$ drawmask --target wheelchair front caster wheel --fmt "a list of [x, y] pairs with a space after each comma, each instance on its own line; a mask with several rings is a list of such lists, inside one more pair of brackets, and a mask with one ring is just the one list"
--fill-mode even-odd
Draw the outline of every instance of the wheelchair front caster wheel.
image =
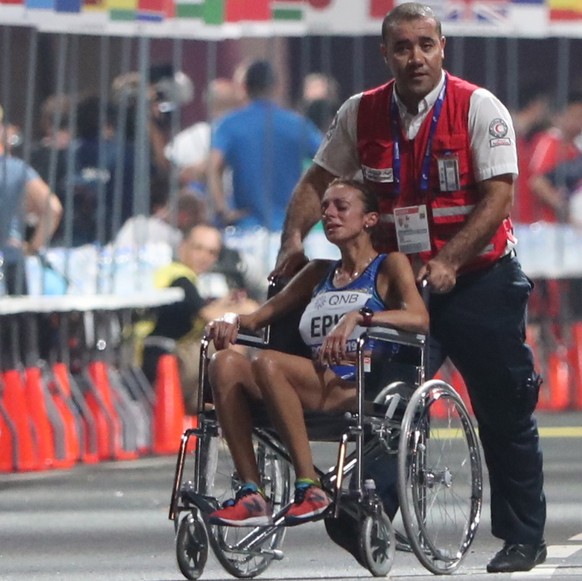
[[188, 579], [193, 580], [198, 579], [204, 570], [207, 561], [208, 553], [208, 537], [205, 525], [198, 511], [191, 512], [182, 519], [178, 527], [176, 535], [176, 555], [179, 568], [183, 575]]
[[377, 514], [365, 517], [361, 525], [359, 539], [359, 546], [361, 559], [366, 568], [375, 576], [379, 577], [387, 575], [391, 568], [394, 561], [395, 551], [395, 536], [392, 523], [382, 510]]

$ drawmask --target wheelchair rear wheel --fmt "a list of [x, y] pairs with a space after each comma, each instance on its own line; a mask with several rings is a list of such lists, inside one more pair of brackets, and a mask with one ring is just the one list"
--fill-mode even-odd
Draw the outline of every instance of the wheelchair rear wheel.
[[206, 564], [208, 553], [208, 538], [205, 525], [198, 510], [193, 510], [181, 519], [176, 531], [176, 555], [179, 568], [182, 573], [187, 579], [194, 580], [199, 578], [203, 571]]
[[422, 565], [434, 574], [448, 574], [457, 569], [472, 543], [479, 523], [482, 503], [482, 466], [478, 441], [468, 412], [461, 398], [451, 386], [440, 380], [432, 380], [425, 383], [414, 392], [403, 417], [398, 457], [398, 493], [403, 522], [413, 550]]
[[359, 550], [362, 563], [375, 577], [383, 577], [387, 575], [393, 565], [395, 553], [395, 539], [393, 527], [389, 519], [382, 509], [376, 514], [366, 516], [361, 524], [359, 539]]
[[[208, 525], [208, 532], [210, 543], [217, 558], [228, 573], [239, 578], [250, 578], [258, 575], [268, 567], [273, 559], [283, 558], [279, 550], [284, 538], [285, 528], [280, 526], [260, 527], [237, 527], [214, 525]], [[206, 449], [200, 450], [201, 458], [202, 488], [201, 493], [216, 498], [219, 504], [234, 497], [241, 484], [225, 440], [219, 435], [198, 443]], [[271, 501], [275, 513], [288, 503], [290, 498], [290, 469], [288, 464], [254, 433], [253, 439], [259, 470], [262, 480], [260, 484]]]

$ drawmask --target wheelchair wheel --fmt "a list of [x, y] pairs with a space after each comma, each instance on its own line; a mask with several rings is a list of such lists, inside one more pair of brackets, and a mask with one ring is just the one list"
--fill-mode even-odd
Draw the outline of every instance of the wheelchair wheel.
[[182, 573], [187, 579], [194, 580], [199, 578], [203, 571], [207, 562], [208, 550], [208, 537], [205, 525], [198, 511], [194, 511], [187, 514], [179, 523], [176, 534], [176, 555], [179, 568]]
[[389, 519], [382, 509], [378, 514], [366, 516], [362, 522], [359, 537], [359, 551], [362, 563], [374, 576], [381, 577], [386, 576], [390, 570], [394, 561], [395, 551], [395, 540], [393, 527]]
[[434, 574], [448, 574], [457, 569], [474, 539], [480, 518], [482, 502], [482, 465], [478, 442], [469, 414], [461, 398], [451, 386], [440, 380], [433, 380], [425, 383], [415, 391], [406, 409], [402, 424], [398, 455], [398, 493], [403, 522], [413, 550], [422, 565]]
[[[273, 559], [283, 558], [279, 548], [284, 540], [285, 528], [281, 526], [261, 527], [235, 527], [216, 525], [208, 525], [208, 532], [211, 546], [218, 560], [227, 572], [238, 578], [250, 578], [258, 575], [268, 567]], [[220, 504], [233, 497], [241, 484], [235, 469], [225, 440], [219, 436], [210, 439], [208, 443], [209, 449], [201, 456], [206, 458], [206, 466], [201, 466], [204, 476], [202, 480], [205, 488], [202, 493], [215, 497]], [[252, 435], [260, 474], [262, 478], [261, 485], [272, 502], [275, 514], [290, 500], [290, 465], [268, 447], [258, 436]]]

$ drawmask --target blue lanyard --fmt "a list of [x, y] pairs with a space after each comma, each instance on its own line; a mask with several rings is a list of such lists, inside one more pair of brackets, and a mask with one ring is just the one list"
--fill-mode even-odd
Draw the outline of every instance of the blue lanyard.
[[[434, 106], [428, 140], [422, 166], [422, 170], [420, 180], [420, 191], [424, 192], [428, 191], [429, 183], [430, 161], [432, 148], [432, 144], [438, 121], [441, 113], [446, 91], [447, 79], [445, 75], [445, 79]], [[393, 177], [395, 185], [395, 195], [400, 194], [401, 155], [400, 154], [400, 120], [399, 112], [394, 93], [396, 89], [394, 85], [391, 103], [391, 112], [392, 136], [394, 145], [393, 150]]]

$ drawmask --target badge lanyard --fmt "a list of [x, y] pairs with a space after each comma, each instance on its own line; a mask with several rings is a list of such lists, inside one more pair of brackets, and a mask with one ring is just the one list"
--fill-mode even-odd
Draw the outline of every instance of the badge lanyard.
[[[422, 166], [422, 170], [420, 180], [420, 191], [424, 192], [428, 191], [429, 183], [430, 161], [432, 147], [432, 143], [438, 121], [441, 113], [446, 91], [447, 79], [445, 75], [445, 79], [434, 106], [428, 140]], [[395, 187], [395, 194], [399, 196], [400, 192], [401, 157], [400, 154], [400, 116], [394, 93], [395, 89], [394, 86], [391, 103], [391, 112], [392, 134], [394, 144], [393, 151], [393, 176]]]

